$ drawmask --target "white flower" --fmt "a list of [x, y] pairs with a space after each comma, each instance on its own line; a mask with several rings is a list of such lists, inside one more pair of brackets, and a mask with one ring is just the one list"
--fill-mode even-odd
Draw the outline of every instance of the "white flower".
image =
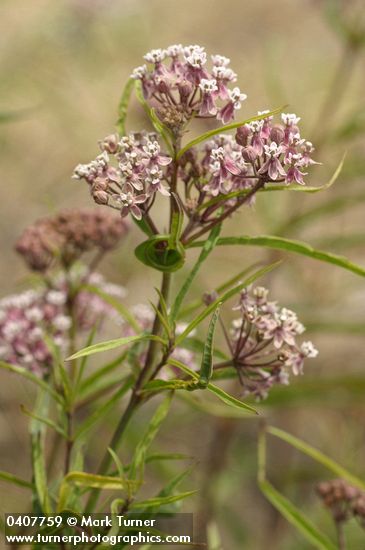
[[292, 114], [288, 113], [282, 113], [281, 116], [283, 123], [289, 126], [294, 125], [295, 125], [301, 120], [299, 116], [298, 118], [297, 115], [293, 113]]
[[65, 292], [60, 291], [56, 290], [50, 290], [47, 294], [46, 298], [48, 302], [49, 303], [53, 305], [59, 306], [65, 304], [67, 300], [67, 296]]
[[130, 76], [130, 78], [138, 80], [138, 79], [142, 79], [147, 73], [147, 67], [144, 63], [144, 65], [136, 67], [132, 72]]
[[238, 110], [241, 106], [241, 102], [247, 99], [247, 95], [243, 93], [242, 94], [240, 90], [238, 87], [234, 87], [232, 90], [228, 90], [229, 97], [232, 103], [234, 103], [234, 108]]
[[319, 352], [318, 351], [313, 345], [311, 341], [306, 341], [301, 344], [301, 349], [300, 347], [302, 354], [306, 357], [313, 358], [317, 356]]
[[199, 88], [204, 92], [202, 93], [210, 93], [214, 92], [218, 90], [217, 81], [214, 79], [206, 79], [202, 78], [199, 84]]
[[180, 54], [183, 53], [184, 48], [183, 47], [181, 44], [175, 44], [177, 45], [172, 45], [167, 48], [166, 52], [168, 56], [172, 57], [176, 57]]
[[42, 310], [38, 307], [35, 307], [35, 306], [25, 311], [25, 317], [30, 321], [34, 322], [38, 322], [42, 320], [43, 318], [43, 314]]
[[224, 56], [218, 55], [219, 54], [215, 55], [212, 55], [211, 58], [214, 65], [214, 66], [219, 67], [227, 67], [230, 63], [230, 59]]
[[53, 326], [57, 329], [61, 331], [65, 331], [69, 329], [71, 326], [72, 322], [70, 317], [63, 315], [59, 315], [54, 318], [53, 322]]
[[257, 133], [261, 131], [263, 127], [264, 123], [264, 121], [262, 120], [256, 120], [258, 121], [253, 121], [250, 123], [248, 125], [253, 133]]
[[265, 153], [268, 157], [272, 157], [271, 158], [280, 156], [280, 155], [282, 152], [282, 147], [275, 142], [273, 142], [269, 145], [264, 145]]
[[218, 79], [221, 80], [227, 80], [233, 82], [237, 80], [237, 74], [229, 68], [221, 66], [213, 66], [212, 71], [213, 76]]
[[192, 45], [194, 46], [189, 46], [184, 48], [184, 58], [187, 63], [193, 67], [198, 68], [205, 64], [207, 59], [207, 55], [203, 47], [196, 45]]
[[153, 49], [145, 55], [144, 54], [144, 58], [147, 62], [154, 63], [158, 63], [163, 61], [166, 56], [166, 50], [160, 49]]

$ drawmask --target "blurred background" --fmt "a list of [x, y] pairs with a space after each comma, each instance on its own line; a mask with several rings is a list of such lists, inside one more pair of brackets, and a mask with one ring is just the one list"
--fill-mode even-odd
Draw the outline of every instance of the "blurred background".
[[[25, 227], [37, 218], [66, 207], [92, 206], [85, 183], [70, 179], [75, 164], [95, 158], [97, 141], [114, 130], [118, 101], [126, 79], [148, 50], [176, 43], [202, 44], [209, 53], [230, 56], [241, 90], [249, 96], [238, 116], [246, 118], [261, 110], [289, 104], [287, 110], [301, 117], [302, 134], [317, 147], [315, 159], [322, 163], [312, 170], [308, 185], [326, 184], [347, 150], [344, 168], [333, 188], [313, 196], [300, 193], [269, 193], [259, 197], [254, 207], [245, 209], [226, 225], [225, 234], [273, 234], [304, 240], [319, 248], [342, 254], [364, 266], [365, 144], [365, 8], [363, 0], [281, 0], [273, 1], [211, 0], [57, 0], [2, 0], [0, 4], [0, 75], [1, 249], [0, 296], [28, 287], [29, 277], [12, 244]], [[291, 387], [274, 389], [261, 408], [270, 422], [316, 446], [360, 476], [365, 474], [365, 347], [365, 284], [362, 278], [331, 265], [254, 248], [227, 249], [214, 252], [196, 282], [193, 292], [197, 297], [255, 261], [286, 257], [282, 266], [262, 282], [270, 286], [271, 297], [296, 310], [308, 329], [306, 334], [320, 351], [319, 357], [310, 363], [303, 377], [292, 379]], [[303, 550], [311, 548], [261, 495], [256, 485], [256, 420], [218, 419], [177, 402], [159, 438], [160, 449], [188, 454], [196, 466], [187, 487], [200, 486], [198, 496], [183, 509], [197, 513], [197, 528], [200, 533], [213, 518], [225, 549], [266, 550]], [[317, 481], [328, 478], [328, 472], [284, 444], [270, 439], [268, 464], [270, 481], [331, 535], [334, 530], [327, 511], [323, 511], [314, 491]], [[24, 476], [29, 475], [27, 420], [20, 412], [19, 403], [32, 403], [32, 389], [15, 377], [0, 372], [0, 468]], [[132, 251], [142, 238], [136, 229], [125, 244], [103, 263], [102, 271], [113, 281], [127, 286], [129, 305], [153, 299], [153, 289], [160, 277], [137, 262]], [[23, 492], [0, 484], [0, 512], [26, 510]], [[170, 463], [151, 467], [151, 483], [159, 486], [183, 466]], [[98, 461], [101, 436], [106, 441], [117, 420], [113, 415], [89, 451], [91, 470]], [[365, 549], [364, 532], [354, 523], [346, 527], [350, 550]], [[142, 431], [148, 409], [137, 416], [128, 434], [126, 456]], [[140, 129], [147, 123], [135, 99], [127, 123], [128, 130]], [[230, 319], [229, 309], [223, 314]]]

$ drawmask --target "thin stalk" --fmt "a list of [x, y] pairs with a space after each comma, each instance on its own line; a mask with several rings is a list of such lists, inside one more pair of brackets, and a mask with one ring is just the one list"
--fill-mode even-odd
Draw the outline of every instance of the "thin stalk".
[[336, 524], [336, 528], [338, 544], [339, 550], [346, 550], [347, 547], [346, 542], [344, 530], [344, 525], [342, 521], [337, 521]]

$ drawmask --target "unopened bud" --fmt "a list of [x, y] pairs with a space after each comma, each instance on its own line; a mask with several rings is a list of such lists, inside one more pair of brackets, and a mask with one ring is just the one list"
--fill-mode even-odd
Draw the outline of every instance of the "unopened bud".
[[242, 146], [246, 146], [248, 141], [248, 139], [249, 135], [250, 137], [251, 131], [248, 125], [245, 125], [238, 128], [236, 134], [235, 138], [237, 143]]
[[255, 161], [257, 158], [257, 154], [255, 150], [252, 146], [246, 146], [242, 151], [242, 156], [245, 161], [251, 163], [255, 162]]
[[212, 291], [210, 292], [206, 292], [203, 294], [203, 298], [202, 298], [205, 305], [209, 305], [216, 301], [218, 297], [218, 293], [216, 291]]
[[283, 141], [284, 137], [284, 131], [282, 127], [277, 125], [272, 128], [270, 134], [270, 139], [274, 142], [278, 144], [279, 144]]

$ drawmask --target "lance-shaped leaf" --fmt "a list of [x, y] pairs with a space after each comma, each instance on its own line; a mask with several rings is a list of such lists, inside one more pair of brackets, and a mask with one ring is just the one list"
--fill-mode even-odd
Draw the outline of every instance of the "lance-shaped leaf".
[[146, 431], [136, 448], [132, 462], [130, 466], [129, 474], [131, 479], [135, 479], [138, 477], [142, 479], [144, 470], [144, 466], [147, 452], [152, 442], [156, 436], [162, 423], [167, 415], [169, 410], [173, 394], [171, 392], [163, 401], [159, 406], [148, 425]]
[[91, 414], [87, 418], [81, 425], [76, 432], [74, 436], [75, 441], [82, 436], [91, 428], [116, 405], [119, 401], [132, 386], [134, 381], [132, 377], [129, 377], [122, 387], [100, 407], [99, 407]]
[[[280, 262], [276, 262], [258, 270], [246, 279], [241, 283], [235, 287], [229, 290], [221, 296], [211, 304], [190, 323], [182, 333], [182, 334], [177, 337], [176, 341], [176, 345], [178, 345], [207, 317], [217, 308], [220, 303], [222, 304], [238, 293], [246, 287], [253, 283], [257, 279], [261, 277], [269, 272], [280, 264]], [[221, 239], [218, 239], [218, 244]]]
[[0, 471], [0, 481], [3, 481], [21, 487], [34, 490], [34, 484], [33, 484], [14, 475], [7, 472]]
[[297, 529], [304, 537], [308, 541], [319, 550], [336, 550], [336, 547], [329, 537], [323, 533], [291, 502], [274, 488], [266, 478], [266, 442], [265, 429], [261, 429], [259, 434], [258, 445], [258, 484], [261, 491], [273, 506], [281, 513], [283, 517]]
[[268, 427], [266, 432], [284, 441], [308, 456], [317, 462], [321, 464], [326, 468], [331, 471], [337, 476], [347, 480], [348, 482], [364, 491], [365, 489], [365, 482], [351, 473], [332, 459], [317, 449], [292, 435], [280, 429], [273, 427]]
[[[312, 246], [304, 242], [270, 235], [264, 235], [260, 236], [223, 237], [217, 240], [217, 246], [239, 245], [248, 246], [258, 246], [295, 253], [301, 255], [307, 256], [320, 261], [331, 264], [336, 265], [363, 277], [365, 277], [365, 269], [357, 264], [350, 261], [346, 257], [313, 248]], [[192, 243], [192, 247], [203, 246], [202, 241]]]
[[142, 334], [142, 335], [120, 338], [107, 341], [95, 344], [82, 349], [66, 359], [68, 361], [80, 358], [86, 356], [91, 355], [102, 352], [109, 351], [116, 348], [140, 341], [149, 340], [153, 340], [165, 345], [165, 341], [161, 338], [155, 335], [149, 334]]
[[68, 439], [68, 436], [65, 430], [55, 422], [51, 420], [51, 419], [47, 417], [43, 417], [34, 413], [33, 412], [28, 410], [24, 405], [20, 406], [22, 412], [29, 417], [32, 418], [40, 423], [44, 424], [55, 431], [60, 434], [63, 438]]
[[129, 78], [126, 83], [119, 103], [118, 110], [118, 116], [117, 127], [119, 134], [124, 135], [126, 134], [125, 123], [127, 115], [128, 107], [134, 86], [134, 80], [131, 78]]
[[[39, 506], [41, 511], [48, 514], [52, 513], [48, 486], [45, 456], [44, 431], [44, 424], [34, 417], [30, 422], [31, 445], [31, 453], [34, 484], [36, 488], [36, 493]], [[38, 396], [34, 413], [37, 416], [45, 417], [48, 413], [49, 405], [49, 396], [42, 391]]]
[[[217, 386], [211, 383], [208, 383], [205, 389], [215, 395], [219, 399], [226, 404], [232, 407], [247, 411], [255, 414], [259, 414], [254, 408], [247, 404], [232, 396]], [[199, 375], [188, 367], [179, 361], [172, 358], [168, 359], [168, 364], [181, 370], [186, 374], [196, 381], [196, 386], [191, 386], [192, 390], [196, 389], [197, 390], [201, 389], [199, 385]]]
[[58, 512], [62, 511], [67, 507], [67, 503], [72, 493], [72, 486], [84, 487], [89, 489], [122, 490], [128, 491], [136, 485], [133, 481], [110, 476], [106, 476], [74, 471], [69, 473], [64, 477], [60, 487], [58, 506]]
[[[255, 262], [232, 277], [231, 277], [226, 281], [222, 284], [215, 288], [214, 291], [219, 295], [240, 281], [251, 272], [258, 267], [263, 265], [263, 262]], [[192, 302], [180, 311], [178, 318], [184, 318], [188, 316], [193, 312], [200, 308], [204, 303], [202, 297]]]
[[149, 499], [142, 501], [133, 503], [130, 507], [132, 509], [139, 509], [160, 507], [165, 506], [169, 504], [177, 502], [189, 497], [197, 493], [196, 489], [195, 491], [190, 491], [182, 493], [176, 495], [172, 495], [163, 497], [153, 497]]
[[219, 236], [221, 228], [221, 224], [217, 224], [212, 230], [209, 236], [206, 240], [204, 244], [201, 252], [198, 259], [185, 281], [177, 295], [175, 300], [171, 308], [170, 317], [171, 321], [175, 321], [179, 313], [182, 304], [200, 268], [214, 248]]
[[209, 383], [213, 373], [213, 347], [216, 324], [219, 318], [220, 304], [219, 304], [212, 316], [209, 326], [206, 340], [203, 352], [201, 366], [200, 370], [199, 385], [203, 388], [207, 387], [208, 383]]
[[284, 496], [275, 489], [268, 481], [264, 480], [259, 483], [260, 488], [262, 492], [272, 505], [280, 512], [282, 516], [298, 530], [313, 547], [319, 550], [337, 550], [337, 547], [327, 535], [323, 533], [292, 503]]
[[180, 150], [176, 156], [177, 160], [187, 151], [198, 144], [205, 141], [210, 139], [214, 136], [237, 128], [249, 123], [257, 120], [261, 120], [279, 113], [287, 106], [283, 106], [267, 113], [259, 115], [256, 115], [248, 119], [242, 121], [229, 124], [204, 133], [188, 143]]

